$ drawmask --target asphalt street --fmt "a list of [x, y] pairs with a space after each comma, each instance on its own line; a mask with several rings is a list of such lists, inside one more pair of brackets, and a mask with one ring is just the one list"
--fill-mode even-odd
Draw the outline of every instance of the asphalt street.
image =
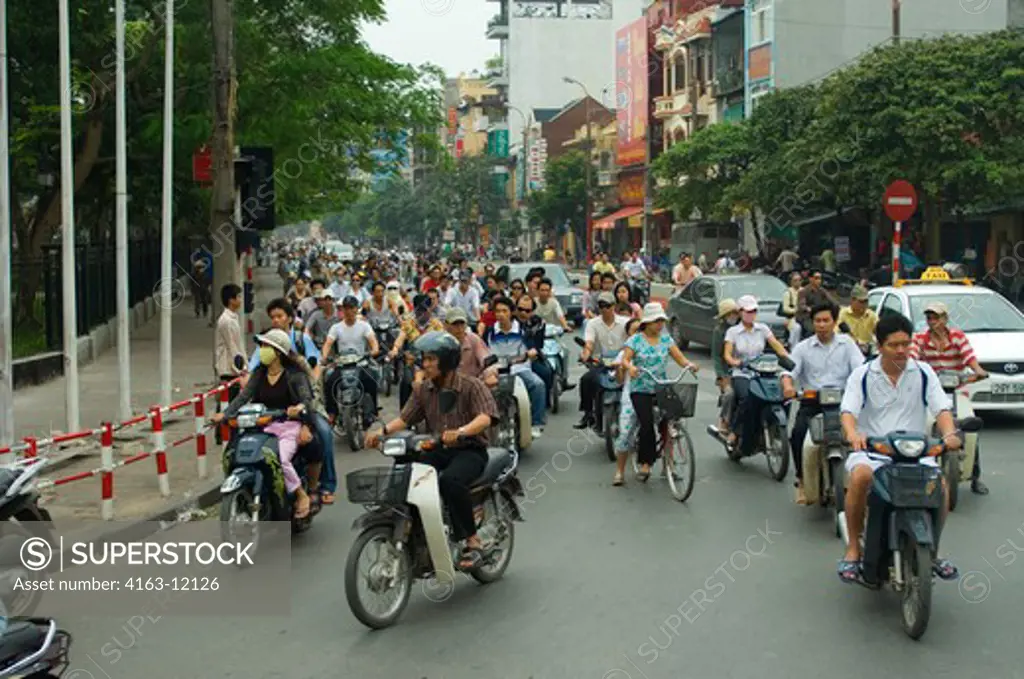
[[[990, 496], [965, 494], [945, 530], [944, 548], [965, 574], [960, 583], [935, 582], [930, 629], [919, 643], [902, 634], [897, 595], [840, 584], [834, 570], [842, 549], [825, 510], [794, 505], [791, 479], [779, 484], [769, 478], [763, 456], [735, 465], [703, 430], [716, 417], [715, 390], [709, 370], [704, 370], [697, 415], [689, 428], [697, 450], [697, 485], [686, 505], [675, 502], [657, 473], [646, 486], [630, 479], [624, 488], [611, 487], [613, 469], [598, 440], [590, 444], [571, 426], [577, 419], [575, 391], [563, 397], [570, 406], [551, 418], [544, 437], [525, 453], [519, 472], [527, 487], [526, 523], [516, 524], [516, 550], [503, 580], [483, 587], [462, 578], [448, 599], [418, 584], [399, 624], [378, 633], [367, 630], [350, 614], [344, 596], [343, 568], [360, 508], [343, 502], [324, 509], [310, 532], [294, 541], [292, 581], [267, 583], [267, 587], [291, 587], [292, 609], [277, 617], [220, 618], [120, 616], [61, 620], [75, 634], [70, 679], [114, 679], [378, 677], [400, 679], [553, 678], [662, 679], [699, 676], [780, 678], [813, 675], [849, 677], [886, 671], [914, 677], [1023, 677], [1019, 634], [1024, 597], [1024, 499], [1011, 485], [1024, 471], [1018, 439], [1024, 422], [1019, 416], [988, 417], [981, 438]], [[382, 462], [376, 452], [351, 453], [339, 442], [338, 472]], [[697, 348], [689, 353], [708, 369], [708, 355]]]

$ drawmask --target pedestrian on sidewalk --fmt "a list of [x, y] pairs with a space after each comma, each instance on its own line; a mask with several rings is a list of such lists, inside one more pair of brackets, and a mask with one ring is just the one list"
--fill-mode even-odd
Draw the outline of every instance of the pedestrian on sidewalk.
[[[238, 311], [243, 303], [241, 287], [235, 284], [227, 284], [221, 288], [221, 298], [224, 309], [216, 324], [214, 355], [214, 370], [219, 382], [224, 383], [246, 375], [245, 350]], [[229, 400], [234, 399], [241, 389], [241, 382], [236, 382], [229, 387]], [[218, 427], [215, 434], [217, 443], [221, 444], [220, 431]], [[241, 367], [235, 363], [240, 363]]]
[[211, 286], [210, 273], [207, 261], [203, 258], [196, 258], [193, 263], [193, 270], [189, 276], [191, 291], [194, 302], [195, 317], [207, 319], [210, 315], [211, 297]]

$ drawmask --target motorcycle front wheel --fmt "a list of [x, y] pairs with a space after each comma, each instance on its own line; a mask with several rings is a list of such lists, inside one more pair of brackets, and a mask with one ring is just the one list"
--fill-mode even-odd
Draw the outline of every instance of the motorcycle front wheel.
[[[220, 534], [222, 543], [236, 543], [243, 544], [251, 542], [253, 546], [250, 553], [255, 554], [259, 547], [260, 529], [259, 519], [252, 516], [254, 501], [251, 490], [247, 488], [240, 488], [222, 497], [220, 512]], [[241, 567], [246, 565], [243, 558], [238, 565]], [[261, 515], [265, 507], [261, 505]]]
[[765, 452], [769, 470], [774, 480], [780, 482], [784, 480], [788, 471], [790, 452], [790, 444], [785, 434], [785, 429], [775, 421], [767, 426], [765, 434]]
[[950, 512], [954, 511], [958, 502], [958, 490], [960, 483], [960, 457], [958, 451], [948, 451], [943, 455], [942, 470], [945, 477], [948, 488], [949, 499], [948, 503]]
[[901, 605], [902, 626], [906, 634], [916, 640], [923, 636], [929, 623], [931, 602], [932, 572], [932, 561], [930, 547], [918, 544], [912, 536], [904, 533], [900, 541], [900, 555], [903, 576], [905, 581], [902, 594]]
[[614, 443], [619, 434], [619, 407], [614, 404], [608, 404], [604, 406], [603, 417], [604, 421], [605, 445], [606, 453], [610, 461], [615, 462], [617, 459]]
[[[363, 531], [354, 542], [347, 558], [344, 577], [346, 598], [353, 615], [363, 624], [372, 629], [382, 629], [393, 625], [404, 611], [411, 595], [412, 573], [407, 550], [399, 550], [391, 543], [392, 531], [391, 526], [374, 526]], [[382, 593], [394, 594], [393, 600], [380, 612], [372, 611], [368, 601], [371, 596]], [[375, 548], [376, 555], [369, 567], [364, 570], [360, 569], [361, 557]], [[397, 560], [397, 572], [386, 563], [381, 563], [382, 556]], [[361, 589], [364, 585], [368, 591], [364, 594]]]
[[842, 533], [840, 525], [841, 516], [844, 511], [845, 495], [845, 469], [843, 460], [837, 458], [829, 459], [829, 466], [833, 495], [835, 533], [837, 538], [842, 538]]
[[485, 505], [485, 515], [479, 530], [481, 539], [486, 548], [498, 553], [497, 558], [491, 558], [469, 574], [481, 584], [488, 584], [499, 580], [507, 569], [511, 559], [515, 541], [515, 534], [512, 508], [514, 500], [503, 492], [499, 495], [493, 495]]

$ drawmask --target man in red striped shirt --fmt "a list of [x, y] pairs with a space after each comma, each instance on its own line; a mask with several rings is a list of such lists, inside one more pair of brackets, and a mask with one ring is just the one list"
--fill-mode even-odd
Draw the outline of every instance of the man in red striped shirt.
[[[974, 373], [968, 380], [973, 382], [988, 377], [988, 373], [981, 367], [967, 337], [963, 331], [948, 325], [948, 308], [944, 303], [936, 301], [928, 304], [924, 311], [928, 329], [914, 335], [911, 350], [911, 356], [928, 364], [937, 372], [944, 371], [962, 372], [969, 367]], [[980, 456], [976, 450], [971, 485], [972, 492], [981, 495], [989, 494], [988, 488], [980, 479]]]

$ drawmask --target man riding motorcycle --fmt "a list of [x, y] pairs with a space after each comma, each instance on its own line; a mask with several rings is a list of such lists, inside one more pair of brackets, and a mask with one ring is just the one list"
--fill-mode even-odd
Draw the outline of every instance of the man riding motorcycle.
[[[849, 539], [845, 555], [838, 565], [839, 578], [845, 582], [859, 582], [861, 578], [861, 555], [860, 536], [864, 526], [867, 500], [875, 471], [892, 460], [887, 456], [868, 452], [867, 437], [884, 437], [897, 430], [925, 432], [929, 411], [934, 417], [947, 449], [956, 450], [963, 444], [957, 435], [949, 398], [943, 391], [939, 378], [928, 364], [910, 358], [913, 324], [899, 313], [881, 318], [875, 331], [880, 355], [854, 370], [847, 382], [841, 406], [843, 432], [853, 451], [847, 458], [845, 468], [848, 485], [845, 496], [845, 509]], [[949, 560], [937, 558], [933, 562], [933, 573], [944, 580], [958, 578], [958, 570]], [[943, 479], [945, 501], [939, 526], [939, 532], [948, 511], [949, 488]], [[937, 466], [936, 459], [929, 457], [920, 459], [920, 464]]]
[[460, 342], [461, 348], [461, 360], [458, 369], [460, 373], [483, 380], [485, 385], [492, 388], [498, 384], [497, 372], [494, 367], [489, 368], [485, 367], [485, 362], [491, 353], [482, 338], [478, 335], [468, 331], [468, 318], [466, 313], [462, 308], [454, 307], [447, 311], [446, 318], [446, 330]]
[[[389, 355], [389, 360], [394, 360], [408, 343], [412, 344], [422, 335], [429, 332], [443, 331], [444, 327], [439, 319], [435, 318], [428, 294], [417, 294], [413, 300], [413, 312], [405, 315], [402, 321], [400, 332]], [[404, 407], [412, 391], [412, 384], [402, 380], [399, 387], [400, 406]]]
[[382, 430], [367, 432], [366, 447], [375, 447], [382, 436], [406, 429], [424, 420], [430, 433], [441, 434], [443, 448], [423, 453], [417, 461], [435, 467], [439, 472], [438, 480], [440, 493], [450, 512], [453, 541], [465, 540], [465, 548], [458, 568], [467, 570], [476, 567], [482, 560], [482, 544], [476, 533], [470, 485], [484, 470], [487, 459], [488, 431], [497, 414], [497, 405], [490, 391], [480, 380], [458, 372], [462, 351], [458, 340], [446, 332], [429, 332], [415, 341], [415, 349], [421, 353], [425, 379], [417, 384], [399, 417], [387, 423]]
[[[366, 321], [358, 318], [357, 313], [359, 306], [358, 299], [350, 295], [343, 300], [343, 319], [331, 327], [323, 349], [324, 362], [328, 360], [334, 347], [338, 347], [339, 353], [346, 350], [354, 350], [361, 356], [376, 356], [379, 352], [379, 344], [372, 328]], [[332, 424], [338, 413], [337, 401], [334, 397], [336, 383], [341, 376], [340, 371], [335, 371], [325, 383], [324, 388], [327, 411]], [[377, 380], [367, 369], [361, 369], [358, 374], [364, 395], [368, 395], [372, 403], [374, 416], [377, 411]], [[371, 413], [366, 412], [368, 420]]]
[[[849, 336], [836, 333], [837, 308], [830, 304], [820, 304], [810, 311], [816, 334], [798, 343], [789, 356], [795, 365], [792, 370], [783, 373], [782, 381], [785, 398], [792, 399], [797, 395], [794, 385], [794, 379], [805, 389], [819, 391], [823, 388], [842, 388], [853, 371], [863, 364], [864, 357], [854, 341]], [[791, 449], [796, 476], [797, 504], [807, 504], [803, 483], [803, 446], [811, 418], [821, 413], [821, 407], [816, 403], [801, 403], [792, 428]]]
[[385, 282], [378, 280], [373, 282], [372, 287], [372, 295], [362, 304], [362, 311], [365, 318], [372, 324], [378, 321], [385, 320], [392, 320], [397, 322], [401, 315], [397, 304], [390, 298], [385, 296]]
[[[600, 317], [588, 320], [585, 329], [585, 345], [579, 357], [586, 363], [595, 352], [599, 357], [606, 353], [617, 352], [621, 350], [626, 338], [627, 319], [616, 314], [614, 309], [615, 299], [611, 292], [601, 292], [598, 298]], [[594, 414], [594, 401], [600, 389], [601, 368], [591, 367], [579, 380], [581, 420], [575, 425], [575, 429], [585, 429], [594, 425], [596, 421]]]
[[[936, 371], [947, 371], [962, 372], [969, 367], [973, 372], [968, 381], [972, 382], [987, 378], [988, 374], [980, 365], [968, 339], [962, 330], [948, 325], [948, 308], [943, 302], [930, 302], [924, 310], [928, 329], [914, 335], [910, 351], [911, 357], [924, 362]], [[980, 495], [986, 495], [989, 491], [987, 485], [980, 480], [980, 454], [976, 451], [971, 479], [971, 491]]]
[[[523, 327], [515, 317], [517, 306], [511, 299], [497, 296], [492, 302], [497, 321], [494, 326], [488, 328], [485, 339], [490, 347], [498, 343], [516, 345], [521, 345], [523, 353], [527, 353], [527, 345]], [[544, 381], [534, 372], [529, 364], [522, 363], [511, 366], [511, 373], [516, 375], [522, 382], [528, 391], [531, 409], [532, 438], [537, 439], [541, 437], [546, 415], [546, 389]], [[536, 356], [536, 352], [532, 350], [532, 357]]]
[[872, 348], [875, 341], [874, 334], [878, 319], [877, 314], [867, 306], [869, 296], [866, 288], [861, 285], [855, 285], [851, 292], [851, 304], [840, 311], [838, 322], [849, 328], [849, 334], [857, 343], [865, 355], [868, 349]]

